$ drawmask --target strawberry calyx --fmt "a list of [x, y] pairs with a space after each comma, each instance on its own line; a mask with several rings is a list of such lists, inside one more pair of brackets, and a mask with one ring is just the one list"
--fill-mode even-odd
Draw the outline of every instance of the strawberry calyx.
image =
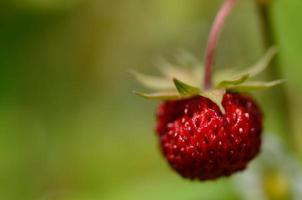
[[284, 80], [276, 80], [268, 82], [252, 80], [254, 77], [262, 72], [267, 68], [277, 52], [276, 47], [271, 47], [267, 52], [256, 64], [244, 71], [237, 73], [230, 71], [219, 72], [214, 75], [214, 83], [212, 87], [205, 90], [198, 86], [200, 82], [202, 82], [200, 74], [202, 74], [200, 63], [190, 55], [191, 66], [186, 68], [181, 67], [185, 62], [178, 58], [180, 62], [174, 65], [167, 62], [159, 67], [163, 75], [162, 77], [159, 77], [147, 75], [134, 71], [129, 72], [144, 86], [152, 90], [150, 93], [134, 92], [137, 95], [148, 99], [169, 100], [174, 100], [193, 97], [191, 96], [203, 96], [208, 98], [218, 105], [223, 113], [224, 111], [222, 104], [221, 104], [223, 96], [226, 92], [249, 92], [267, 89], [280, 84], [284, 82]]

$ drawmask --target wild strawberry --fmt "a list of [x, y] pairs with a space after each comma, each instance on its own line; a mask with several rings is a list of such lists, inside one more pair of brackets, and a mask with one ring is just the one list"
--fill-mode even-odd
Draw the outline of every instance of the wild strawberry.
[[[203, 180], [212, 180], [219, 177], [228, 176], [238, 171], [245, 169], [250, 161], [257, 156], [260, 150], [261, 143], [262, 121], [262, 112], [256, 103], [250, 96], [245, 94], [246, 91], [251, 91], [265, 89], [274, 86], [283, 82], [282, 80], [267, 82], [258, 82], [246, 81], [261, 71], [272, 57], [275, 51], [272, 49], [257, 65], [246, 73], [241, 73], [233, 78], [218, 81], [212, 89], [203, 90], [182, 82], [175, 78], [170, 82], [168, 78], [162, 80], [161, 85], [151, 81], [156, 78], [134, 73], [137, 79], [150, 88], [161, 88], [165, 91], [148, 94], [136, 92], [140, 96], [151, 99], [159, 99], [164, 101], [158, 108], [156, 114], [157, 119], [156, 130], [160, 142], [160, 146], [162, 153], [172, 168], [185, 178]], [[198, 79], [198, 77], [192, 77], [192, 79]], [[171, 86], [165, 83], [171, 82]], [[177, 71], [176, 67], [173, 71]]]
[[206, 180], [224, 176], [228, 176], [237, 171], [243, 170], [248, 165], [246, 164], [257, 155], [260, 149], [262, 125], [262, 114], [256, 103], [248, 96], [240, 94], [226, 93], [223, 98], [222, 104], [225, 110], [225, 114], [222, 113], [217, 105], [209, 99], [201, 96], [192, 97], [187, 99], [172, 101], [168, 101], [160, 105], [157, 114], [157, 132], [160, 138], [160, 145], [163, 154], [171, 166], [180, 174], [184, 177], [192, 179]]
[[237, 0], [226, 0], [220, 10], [214, 23], [208, 42], [204, 65], [204, 69], [203, 88], [195, 87], [202, 81], [200, 76], [198, 76], [203, 73], [198, 71], [201, 67], [199, 63], [191, 55], [185, 54], [179, 56], [177, 60], [182, 64], [191, 66], [191, 68], [181, 69], [175, 67], [169, 62], [159, 68], [165, 77], [160, 78], [148, 76], [135, 72], [132, 73], [142, 84], [154, 90], [161, 90], [149, 94], [137, 92], [134, 93], [146, 98], [163, 100], [157, 111], [157, 120], [156, 131], [158, 134], [161, 149], [164, 156], [172, 167], [180, 174], [184, 177], [192, 179], [209, 180], [224, 176], [228, 176], [238, 171], [245, 169], [248, 163], [260, 152], [262, 125], [262, 114], [260, 109], [251, 97], [245, 94], [246, 92], [264, 89], [277, 85], [284, 81], [279, 80], [268, 82], [250, 81], [250, 79], [264, 70], [269, 64], [276, 52], [276, 49], [272, 48], [268, 52], [256, 65], [246, 71], [237, 74], [231, 73], [219, 74], [223, 79], [215, 77], [214, 85], [212, 82], [212, 67], [219, 34], [226, 17], [229, 15]]

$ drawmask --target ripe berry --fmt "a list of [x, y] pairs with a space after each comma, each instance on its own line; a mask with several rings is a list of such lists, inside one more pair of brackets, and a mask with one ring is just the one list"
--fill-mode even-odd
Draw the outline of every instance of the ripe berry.
[[[226, 0], [218, 12], [210, 32], [203, 65], [187, 54], [183, 54], [176, 58], [179, 62], [175, 65], [165, 61], [160, 69], [163, 76], [159, 77], [150, 76], [131, 71], [135, 78], [145, 86], [153, 91], [149, 93], [135, 92], [139, 96], [149, 99], [165, 100], [157, 110], [157, 124], [156, 129], [160, 141], [161, 151], [173, 169], [184, 177], [192, 179], [209, 180], [231, 175], [235, 172], [245, 169], [247, 165], [260, 151], [262, 126], [262, 112], [252, 98], [239, 92], [248, 92], [266, 89], [281, 84], [285, 80], [276, 80], [269, 82], [251, 80], [266, 68], [276, 53], [276, 48], [272, 48], [252, 67], [238, 73], [234, 71], [221, 73], [212, 80], [213, 65], [219, 37], [223, 26], [227, 18], [238, 1], [234, 0]], [[204, 66], [203, 78], [200, 77], [199, 66]], [[187, 65], [184, 70], [177, 67], [182, 65]], [[202, 80], [203, 84], [197, 84]]]
[[222, 104], [225, 110], [224, 115], [215, 103], [209, 99], [201, 96], [197, 96], [186, 99], [169, 101], [162, 103], [157, 110], [157, 125], [156, 130], [160, 140], [160, 145], [163, 155], [171, 166], [182, 176], [190, 179], [209, 180], [224, 176], [228, 176], [238, 171], [245, 169], [247, 165], [258, 153], [260, 149], [262, 126], [262, 112], [252, 98], [246, 95], [234, 93], [224, 93]]

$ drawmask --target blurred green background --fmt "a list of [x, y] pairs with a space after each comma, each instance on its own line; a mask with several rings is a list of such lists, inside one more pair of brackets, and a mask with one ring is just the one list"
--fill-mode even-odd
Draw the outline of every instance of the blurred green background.
[[[156, 137], [153, 132], [155, 102], [149, 102], [132, 95], [131, 91], [141, 87], [126, 73], [129, 68], [152, 73], [157, 69], [152, 65], [158, 57], [172, 58], [178, 49], [185, 49], [202, 60], [207, 36], [214, 16], [222, 0], [73, 0], [0, 0], [0, 199], [7, 200], [106, 200], [177, 199], [192, 200], [245, 199], [232, 183], [235, 177], [207, 183], [192, 182], [182, 179], [168, 167], [158, 150]], [[302, 108], [300, 104], [302, 100], [302, 56], [302, 0], [272, 0], [270, 14], [279, 55], [275, 66], [265, 74], [270, 79], [283, 77], [288, 80], [287, 84], [269, 92], [256, 94], [258, 101], [262, 104], [266, 117], [266, 134], [276, 134], [288, 147], [296, 160], [302, 159]], [[259, 14], [254, 0], [242, 0], [226, 24], [219, 46], [216, 64], [217, 68], [246, 67], [257, 61], [265, 50]], [[281, 196], [272, 197], [267, 194], [269, 199], [287, 199]], [[277, 187], [271, 191], [281, 191]], [[241, 176], [249, 170], [235, 176]]]

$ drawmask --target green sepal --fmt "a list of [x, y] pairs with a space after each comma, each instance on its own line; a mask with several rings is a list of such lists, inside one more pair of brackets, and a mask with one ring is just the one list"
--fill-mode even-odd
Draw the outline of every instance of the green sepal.
[[201, 83], [202, 78], [202, 66], [199, 65], [201, 64], [196, 64], [192, 66], [188, 67], [186, 67], [174, 65], [163, 59], [162, 59], [157, 66], [159, 70], [165, 78], [171, 80], [174, 78], [176, 78], [185, 82], [192, 85]]
[[[212, 89], [204, 91], [194, 85], [199, 85], [202, 80], [201, 64], [195, 59], [187, 55], [182, 57], [180, 56], [177, 64], [175, 65], [163, 60], [162, 61], [159, 69], [162, 74], [162, 77], [158, 77], [146, 75], [133, 71], [130, 72], [137, 80], [150, 89], [153, 89], [154, 93], [149, 93], [133, 92], [142, 97], [150, 99], [169, 100], [175, 100], [200, 95], [208, 98], [217, 104], [223, 113], [224, 109], [222, 105], [222, 98], [226, 91], [243, 92], [248, 92], [266, 89], [275, 86], [284, 82], [284, 80], [280, 80], [269, 82], [257, 82], [249, 81], [249, 79], [257, 75], [268, 67], [273, 58], [277, 52], [276, 48], [272, 46], [267, 52], [255, 65], [247, 70], [245, 70], [240, 73], [236, 73], [231, 70], [228, 72], [220, 73], [220, 77], [216, 75], [216, 83]], [[187, 66], [185, 68], [181, 68], [182, 64]]]
[[[248, 69], [243, 71], [244, 72], [237, 73], [230, 71], [225, 71], [222, 73], [218, 74], [220, 78], [220, 79], [216, 85], [215, 88], [227, 88], [233, 85], [237, 85], [241, 84], [245, 82], [251, 78], [257, 75], [263, 71], [267, 68], [277, 52], [277, 48], [275, 47], [271, 47], [261, 59], [254, 65]], [[235, 74], [233, 73], [238, 74], [235, 76], [231, 76], [235, 78], [224, 78], [226, 77], [230, 77], [230, 74]]]
[[217, 104], [219, 108], [224, 115], [225, 111], [225, 110], [222, 104], [223, 97], [226, 92], [226, 90], [224, 89], [216, 89], [212, 90], [208, 90], [200, 95], [210, 99], [212, 101], [216, 104]]
[[179, 99], [182, 97], [176, 92], [161, 92], [149, 93], [145, 93], [134, 91], [133, 92], [133, 93], [139, 96], [147, 99], [162, 100], [174, 100]]
[[133, 70], [130, 70], [129, 73], [134, 76], [136, 80], [146, 87], [150, 89], [157, 90], [164, 90], [173, 89], [174, 87], [172, 80], [172, 79], [165, 78], [153, 76], [143, 74]]
[[201, 96], [208, 98], [218, 105], [222, 113], [226, 112], [225, 111], [222, 105], [222, 100], [224, 95], [226, 91], [225, 89], [215, 89], [204, 91], [204, 92], [200, 89], [196, 87], [189, 85], [175, 78], [173, 80], [178, 92], [179, 92], [180, 95], [185, 97], [196, 96], [196, 95]]
[[234, 80], [224, 80], [217, 84], [218, 85], [214, 88], [220, 89], [224, 88], [228, 88], [228, 87], [241, 84], [250, 78], [250, 75], [249, 74], [245, 74], [241, 76], [233, 79]]
[[173, 81], [176, 88], [178, 92], [181, 96], [190, 96], [199, 95], [201, 91], [199, 88], [189, 85], [175, 78], [173, 78]]
[[271, 61], [272, 61], [274, 57], [277, 53], [278, 52], [277, 48], [273, 46], [273, 47], [270, 48], [265, 54], [255, 65], [240, 74], [249, 74], [250, 77], [253, 77], [259, 74], [265, 70], [269, 65]]
[[228, 91], [241, 92], [247, 92], [263, 90], [276, 86], [285, 82], [287, 81], [283, 80], [274, 80], [276, 81], [267, 82], [255, 81], [247, 82], [243, 84], [234, 86], [227, 88]]

